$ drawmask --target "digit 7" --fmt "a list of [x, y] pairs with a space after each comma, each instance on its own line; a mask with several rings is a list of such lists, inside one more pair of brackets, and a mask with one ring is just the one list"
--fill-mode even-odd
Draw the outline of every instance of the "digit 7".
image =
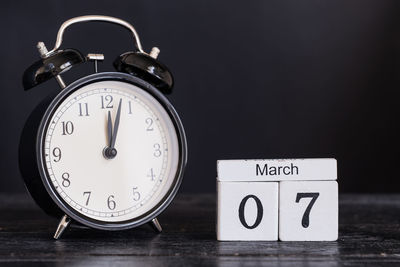
[[296, 203], [300, 203], [298, 202], [303, 198], [312, 198], [305, 211], [303, 215], [302, 221], [302, 225], [304, 228], [308, 228], [309, 224], [309, 217], [311, 209], [319, 196], [319, 193], [297, 193], [296, 199]]

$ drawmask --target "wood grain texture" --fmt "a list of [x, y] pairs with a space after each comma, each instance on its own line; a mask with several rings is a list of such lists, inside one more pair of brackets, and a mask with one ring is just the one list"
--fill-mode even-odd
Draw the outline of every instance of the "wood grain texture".
[[216, 266], [351, 266], [400, 266], [400, 195], [342, 195], [340, 199], [340, 226], [339, 241], [332, 242], [216, 242], [215, 225], [216, 212], [215, 207], [216, 195], [180, 195], [159, 219], [164, 229], [163, 234], [155, 234], [149, 226], [121, 232], [107, 232], [77, 227], [69, 228], [60, 241], [54, 241], [52, 237], [58, 221], [49, 217], [39, 210], [30, 198], [26, 194], [12, 195], [0, 194], [0, 266], [17, 266], [24, 265], [37, 266], [44, 265], [48, 266], [65, 264], [77, 266], [95, 265], [100, 266], [149, 266], [188, 266], [193, 265]]

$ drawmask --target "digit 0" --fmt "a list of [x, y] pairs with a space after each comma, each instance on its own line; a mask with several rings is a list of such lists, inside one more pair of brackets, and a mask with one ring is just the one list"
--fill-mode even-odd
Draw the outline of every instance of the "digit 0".
[[[263, 217], [263, 207], [261, 202], [257, 196], [253, 195], [247, 195], [247, 196], [243, 198], [239, 206], [239, 218], [241, 223], [245, 228], [249, 229], [253, 229], [257, 227], [261, 222]], [[251, 197], [255, 202], [257, 207], [257, 216], [255, 221], [253, 225], [251, 225], [251, 226], [247, 224], [244, 214], [245, 207], [247, 202]]]

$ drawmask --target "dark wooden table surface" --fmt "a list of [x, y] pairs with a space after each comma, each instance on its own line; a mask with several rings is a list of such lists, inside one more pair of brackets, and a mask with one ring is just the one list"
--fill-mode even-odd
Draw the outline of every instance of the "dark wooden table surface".
[[155, 234], [149, 226], [143, 226], [137, 229], [120, 232], [106, 232], [74, 227], [69, 229], [61, 240], [55, 241], [51, 239], [57, 224], [57, 220], [50, 218], [38, 209], [27, 194], [12, 195], [0, 194], [0, 266], [10, 265], [15, 266], [25, 265], [36, 266], [63, 265], [84, 266], [88, 265], [103, 266], [169, 266], [188, 266], [192, 265], [217, 266], [255, 266], [264, 265], [289, 266], [400, 266], [400, 195], [340, 195], [340, 233], [338, 242], [216, 242], [215, 225], [215, 195], [180, 195], [159, 219], [164, 228], [163, 234]]

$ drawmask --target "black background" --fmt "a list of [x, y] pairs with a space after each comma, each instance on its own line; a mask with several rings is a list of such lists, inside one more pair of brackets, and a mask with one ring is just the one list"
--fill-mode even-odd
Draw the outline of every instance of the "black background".
[[[212, 1], [72, 1], [3, 1], [1, 5], [0, 28], [1, 32], [0, 51], [1, 68], [0, 75], [0, 138], [1, 142], [0, 190], [13, 192], [25, 190], [18, 170], [17, 149], [21, 130], [27, 117], [36, 105], [53, 90], [60, 90], [54, 79], [26, 93], [22, 88], [21, 79], [24, 69], [39, 58], [35, 46], [38, 41], [44, 41], [49, 49], [53, 47], [58, 29], [62, 22], [74, 16], [93, 14], [116, 16], [132, 23], [137, 29], [146, 52], [156, 45], [162, 50], [159, 59], [173, 71], [176, 81], [174, 93], [169, 97], [181, 116], [188, 136], [189, 160], [182, 192], [215, 192], [216, 160], [224, 158], [260, 158], [335, 157], [338, 161], [339, 188], [343, 192], [400, 192], [398, 175], [399, 101], [397, 97], [400, 86], [400, 1], [296, 1]], [[64, 47], [76, 47], [83, 53], [104, 53], [107, 60], [99, 66], [101, 71], [112, 70], [111, 64], [116, 56], [133, 48], [131, 37], [125, 30], [114, 25], [97, 23], [75, 25], [66, 31]], [[94, 71], [92, 65], [76, 67], [63, 76], [69, 82]]]

